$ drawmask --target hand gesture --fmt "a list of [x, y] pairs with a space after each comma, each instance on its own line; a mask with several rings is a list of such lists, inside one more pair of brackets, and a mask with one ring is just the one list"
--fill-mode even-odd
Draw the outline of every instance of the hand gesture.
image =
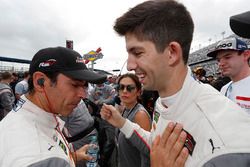
[[120, 128], [122, 128], [125, 123], [126, 120], [121, 115], [114, 106], [110, 105], [103, 104], [102, 109], [101, 107], [101, 112], [100, 112], [102, 119], [103, 119], [107, 121], [112, 125], [115, 127]]
[[188, 157], [188, 151], [186, 147], [183, 147], [187, 135], [182, 129], [182, 125], [178, 124], [175, 125], [173, 122], [170, 122], [164, 132], [162, 136], [163, 137], [157, 136], [153, 142], [150, 154], [151, 163], [151, 167], [184, 167], [186, 161]]

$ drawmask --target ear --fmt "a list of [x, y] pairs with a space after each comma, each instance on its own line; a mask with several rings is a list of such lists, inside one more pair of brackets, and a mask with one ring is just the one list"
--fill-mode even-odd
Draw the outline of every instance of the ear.
[[[39, 92], [43, 92], [44, 90], [44, 86], [46, 81], [46, 77], [47, 78], [45, 74], [41, 72], [35, 72], [33, 75], [33, 81], [34, 89]], [[44, 84], [42, 85], [38, 83], [40, 83], [39, 80], [41, 80], [42, 77], [44, 80]]]
[[244, 57], [246, 60], [248, 62], [250, 58], [250, 50], [247, 50], [243, 52]]
[[180, 44], [177, 42], [170, 42], [168, 46], [168, 48], [167, 46], [164, 52], [168, 52], [165, 54], [168, 54], [168, 62], [170, 66], [173, 66], [179, 63], [182, 58], [182, 50]]
[[140, 97], [142, 94], [142, 90], [138, 90], [137, 93], [137, 97]]

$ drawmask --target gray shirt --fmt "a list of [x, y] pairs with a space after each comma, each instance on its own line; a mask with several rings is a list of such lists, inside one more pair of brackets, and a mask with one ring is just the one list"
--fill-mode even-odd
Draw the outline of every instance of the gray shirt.
[[[118, 145], [119, 167], [149, 167], [150, 165], [150, 160], [149, 155], [147, 155], [144, 153], [140, 152], [134, 145], [135, 142], [131, 141], [134, 139], [127, 139], [124, 134], [120, 132], [118, 138]], [[125, 110], [123, 113], [123, 117], [124, 117], [134, 122], [134, 118], [137, 112], [142, 110], [146, 112], [147, 113], [149, 118], [150, 118], [150, 116], [147, 112], [146, 110], [141, 104], [137, 103], [135, 107], [130, 110]]]
[[15, 97], [9, 85], [2, 83], [0, 83], [0, 121], [13, 109], [14, 105]]

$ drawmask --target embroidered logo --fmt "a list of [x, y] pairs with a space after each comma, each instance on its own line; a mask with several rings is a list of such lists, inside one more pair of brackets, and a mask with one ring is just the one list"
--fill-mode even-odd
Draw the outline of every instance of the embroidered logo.
[[77, 63], [85, 63], [85, 59], [80, 57], [77, 57], [76, 62]]
[[215, 149], [220, 149], [220, 147], [214, 147], [214, 145], [212, 139], [209, 139], [209, 141], [212, 147], [212, 152], [213, 154]]
[[48, 150], [50, 151], [54, 146], [49, 143], [48, 142], [49, 147]]
[[39, 68], [42, 67], [49, 67], [56, 63], [56, 60], [54, 59], [50, 59], [44, 62], [42, 62], [39, 64]]

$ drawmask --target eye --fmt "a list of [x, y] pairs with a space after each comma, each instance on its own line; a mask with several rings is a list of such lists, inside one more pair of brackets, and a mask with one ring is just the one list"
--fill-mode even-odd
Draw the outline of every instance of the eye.
[[134, 51], [133, 54], [135, 57], [141, 57], [143, 54], [143, 52], [141, 51]]
[[230, 59], [232, 57], [230, 56], [225, 56], [224, 58], [226, 59]]
[[78, 84], [73, 83], [72, 86], [74, 87], [78, 87]]

